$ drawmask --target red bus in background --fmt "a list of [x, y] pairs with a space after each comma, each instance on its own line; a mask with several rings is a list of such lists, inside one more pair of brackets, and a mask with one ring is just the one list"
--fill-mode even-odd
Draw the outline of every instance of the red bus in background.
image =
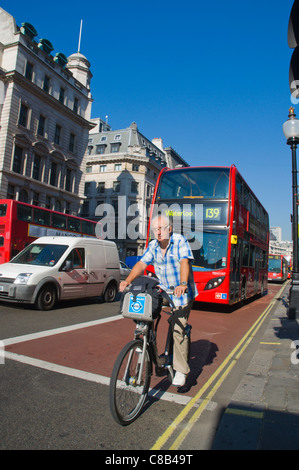
[[[169, 215], [173, 217], [174, 232], [183, 233], [188, 238], [194, 257], [193, 272], [198, 291], [197, 301], [225, 304], [233, 304], [244, 300], [257, 294], [263, 295], [267, 288], [268, 272], [269, 221], [268, 214], [233, 164], [231, 167], [191, 167], [171, 169], [166, 168], [161, 171], [155, 189], [149, 221], [158, 213]], [[147, 241], [148, 244], [151, 235], [149, 222]]]
[[275, 281], [284, 282], [288, 277], [289, 269], [289, 263], [287, 259], [282, 255], [279, 255], [269, 254], [268, 275], [268, 281]]
[[10, 199], [0, 199], [0, 264], [7, 262], [23, 249], [37, 238], [43, 236], [51, 235], [74, 236], [83, 236], [96, 237], [95, 230], [97, 222], [42, 208]]

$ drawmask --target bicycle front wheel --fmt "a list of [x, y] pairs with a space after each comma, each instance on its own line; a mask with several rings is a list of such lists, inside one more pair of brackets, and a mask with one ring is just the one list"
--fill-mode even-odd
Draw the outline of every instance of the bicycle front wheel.
[[139, 382], [139, 374], [141, 363], [143, 344], [142, 340], [133, 340], [124, 347], [120, 353], [115, 363], [111, 377], [109, 399], [110, 397], [110, 408], [113, 418], [120, 424], [124, 426], [133, 422], [140, 414], [146, 398], [150, 384], [151, 374], [151, 362], [148, 349], [146, 349], [141, 380]]

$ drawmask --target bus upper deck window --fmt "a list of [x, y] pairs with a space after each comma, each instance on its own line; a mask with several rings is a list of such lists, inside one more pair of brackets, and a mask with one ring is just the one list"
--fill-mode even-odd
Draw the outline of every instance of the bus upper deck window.
[[2, 217], [6, 215], [7, 209], [7, 204], [0, 204], [0, 217]]

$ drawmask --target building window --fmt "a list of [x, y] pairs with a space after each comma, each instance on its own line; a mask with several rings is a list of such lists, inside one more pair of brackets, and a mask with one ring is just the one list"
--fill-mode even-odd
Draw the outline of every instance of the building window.
[[34, 205], [38, 206], [39, 204], [39, 193], [34, 191], [33, 194], [33, 205]]
[[120, 181], [114, 181], [113, 184], [113, 191], [117, 193], [121, 192], [120, 191]]
[[50, 177], [50, 183], [52, 186], [56, 186], [57, 184], [58, 168], [58, 164], [56, 162], [52, 162], [51, 166]]
[[69, 146], [69, 151], [74, 152], [75, 144], [75, 136], [76, 138], [75, 134], [71, 133], [70, 135]]
[[115, 171], [121, 171], [122, 169], [122, 164], [115, 164], [115, 168], [114, 166]]
[[32, 81], [33, 77], [33, 64], [29, 62], [27, 62], [25, 72], [25, 76], [28, 80]]
[[101, 136], [100, 142], [101, 141], [102, 142], [106, 142], [107, 140], [107, 136]]
[[29, 108], [26, 105], [22, 104], [21, 103], [19, 118], [19, 122], [18, 120], [19, 125], [24, 126], [22, 127], [27, 127], [28, 117], [29, 112]]
[[112, 143], [111, 146], [111, 153], [117, 153], [119, 152], [120, 144], [118, 143]]
[[92, 183], [89, 182], [85, 183], [84, 194], [85, 195], [87, 196], [91, 194], [91, 184]]
[[39, 181], [41, 180], [41, 174], [42, 160], [40, 156], [36, 154], [35, 153], [34, 157], [32, 173], [32, 178], [33, 178]]
[[87, 165], [86, 168], [86, 173], [91, 173], [92, 171], [92, 165]]
[[65, 90], [62, 86], [60, 89], [59, 97], [59, 101], [62, 103], [64, 103], [65, 97]]
[[81, 215], [88, 216], [89, 214], [89, 201], [84, 201], [82, 207]]
[[19, 198], [18, 200], [25, 203], [28, 203], [29, 201], [28, 197], [28, 193], [25, 189], [21, 189], [19, 193]]
[[16, 146], [15, 149], [13, 162], [13, 166], [12, 170], [17, 173], [20, 174], [24, 173], [23, 172], [23, 149], [20, 147]]
[[10, 199], [15, 199], [15, 188], [12, 184], [8, 184], [7, 194], [7, 198]]
[[46, 196], [46, 202], [45, 206], [47, 209], [51, 209], [52, 205], [51, 207], [51, 198], [50, 196]]
[[132, 164], [132, 171], [137, 171], [138, 173], [139, 169], [139, 165], [137, 164]]
[[100, 172], [106, 172], [107, 170], [107, 165], [100, 165]]
[[114, 140], [116, 141], [120, 141], [121, 139], [121, 134], [117, 134], [114, 136]]
[[97, 193], [102, 194], [105, 192], [105, 182], [98, 182], [97, 187]]
[[97, 145], [96, 148], [96, 153], [99, 154], [103, 154], [105, 153], [105, 149], [106, 145]]
[[61, 134], [61, 130], [62, 130], [61, 126], [60, 126], [57, 124], [55, 128], [54, 143], [58, 145], [60, 144]]
[[132, 181], [131, 184], [131, 193], [136, 194], [138, 194], [138, 182]]
[[43, 85], [43, 90], [48, 93], [49, 93], [50, 89], [50, 77], [46, 75], [45, 74]]
[[65, 189], [67, 191], [72, 191], [72, 171], [71, 169], [67, 169], [66, 172]]
[[78, 113], [79, 105], [79, 100], [76, 98], [74, 98], [74, 101], [73, 110], [76, 114]]
[[40, 115], [38, 125], [38, 129], [37, 131], [38, 135], [43, 136], [44, 136], [45, 130], [45, 124], [46, 118], [44, 116]]

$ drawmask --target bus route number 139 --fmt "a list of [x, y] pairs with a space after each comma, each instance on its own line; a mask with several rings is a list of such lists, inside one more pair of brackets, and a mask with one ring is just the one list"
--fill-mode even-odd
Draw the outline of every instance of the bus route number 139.
[[220, 220], [220, 216], [221, 212], [219, 208], [215, 207], [217, 208], [206, 208], [205, 211], [205, 219], [208, 220]]

